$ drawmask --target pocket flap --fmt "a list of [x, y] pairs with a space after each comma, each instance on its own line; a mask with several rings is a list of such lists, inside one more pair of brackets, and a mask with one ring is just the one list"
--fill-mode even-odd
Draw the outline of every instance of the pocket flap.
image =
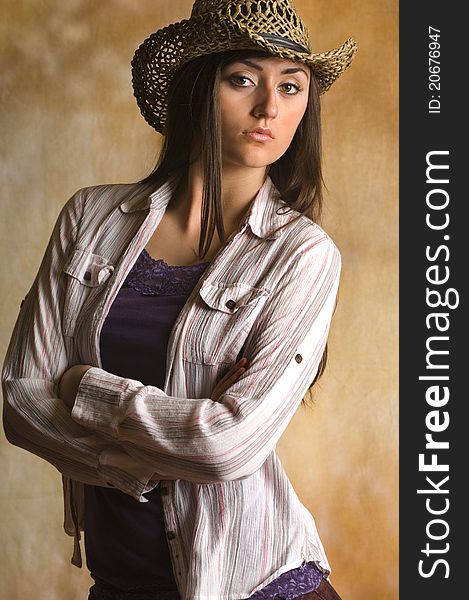
[[212, 308], [227, 313], [232, 314], [239, 310], [240, 308], [256, 302], [260, 298], [269, 294], [268, 290], [264, 288], [258, 288], [239, 283], [230, 284], [222, 283], [207, 283], [203, 284], [199, 291], [200, 295], [206, 304]]
[[104, 283], [110, 277], [114, 270], [114, 268], [105, 257], [93, 253], [86, 249], [78, 249], [74, 250], [64, 267], [64, 272], [80, 281], [84, 285], [90, 287], [96, 287]]

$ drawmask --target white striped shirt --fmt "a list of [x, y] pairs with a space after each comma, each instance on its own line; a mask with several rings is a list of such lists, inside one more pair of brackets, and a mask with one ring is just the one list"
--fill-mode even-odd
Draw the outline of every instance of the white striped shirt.
[[[83, 483], [114, 487], [144, 502], [144, 493], [158, 485], [151, 477], [156, 472], [161, 474], [165, 522], [173, 566], [182, 599], [245, 599], [284, 572], [314, 560], [327, 575], [331, 571], [312, 516], [296, 496], [274, 449], [314, 378], [324, 349], [335, 304], [340, 272], [340, 254], [328, 235], [316, 224], [286, 207], [268, 178], [240, 225], [207, 268], [177, 318], [168, 344], [166, 381], [163, 390], [105, 372], [100, 363], [99, 336], [104, 319], [125, 278], [157, 226], [173, 193], [174, 182], [169, 182], [156, 191], [144, 184], [102, 185], [79, 190], [62, 208], [37, 276], [23, 304], [10, 343], [3, 369], [4, 425], [8, 440], [51, 462], [63, 475], [65, 502], [65, 530], [75, 537], [74, 564], [80, 565], [79, 530], [83, 528]], [[62, 373], [73, 364], [93, 364], [81, 381], [72, 415], [57, 395], [57, 383]], [[249, 359], [247, 371], [215, 402], [209, 398], [216, 383], [240, 355]]]

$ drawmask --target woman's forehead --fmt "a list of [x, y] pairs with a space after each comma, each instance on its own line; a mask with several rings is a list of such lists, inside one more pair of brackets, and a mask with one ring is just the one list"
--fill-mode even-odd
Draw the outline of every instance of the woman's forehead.
[[246, 64], [261, 68], [258, 70], [270, 69], [274, 69], [280, 72], [286, 71], [291, 72], [296, 71], [303, 72], [308, 76], [310, 72], [309, 66], [301, 62], [274, 56], [269, 54], [261, 53], [253, 51], [255, 52], [245, 54], [241, 56], [236, 56], [225, 65], [230, 66], [237, 63]]

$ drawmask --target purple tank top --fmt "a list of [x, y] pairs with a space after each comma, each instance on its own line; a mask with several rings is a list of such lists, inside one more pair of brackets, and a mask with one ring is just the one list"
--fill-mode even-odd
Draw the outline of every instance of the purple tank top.
[[[172, 266], [161, 260], [154, 260], [144, 249], [126, 279], [111, 307], [101, 331], [100, 348], [103, 368], [122, 377], [135, 379], [147, 385], [154, 385], [162, 389], [165, 382], [167, 344], [176, 319], [192, 290], [209, 263], [187, 266]], [[123, 590], [140, 589], [146, 586], [163, 591], [177, 591], [165, 532], [163, 509], [158, 487], [146, 495], [150, 502], [140, 503], [116, 489], [85, 485], [85, 545], [87, 565], [93, 579]], [[257, 600], [270, 600], [276, 597], [292, 599], [316, 589], [324, 576], [312, 562], [285, 573], [250, 598]]]

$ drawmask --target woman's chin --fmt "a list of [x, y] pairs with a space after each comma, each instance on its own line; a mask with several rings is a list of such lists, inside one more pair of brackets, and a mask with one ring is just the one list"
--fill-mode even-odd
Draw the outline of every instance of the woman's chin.
[[236, 157], [228, 157], [223, 159], [223, 167], [233, 167], [251, 169], [259, 169], [266, 168], [276, 161], [280, 156], [265, 152], [251, 152], [251, 153]]

